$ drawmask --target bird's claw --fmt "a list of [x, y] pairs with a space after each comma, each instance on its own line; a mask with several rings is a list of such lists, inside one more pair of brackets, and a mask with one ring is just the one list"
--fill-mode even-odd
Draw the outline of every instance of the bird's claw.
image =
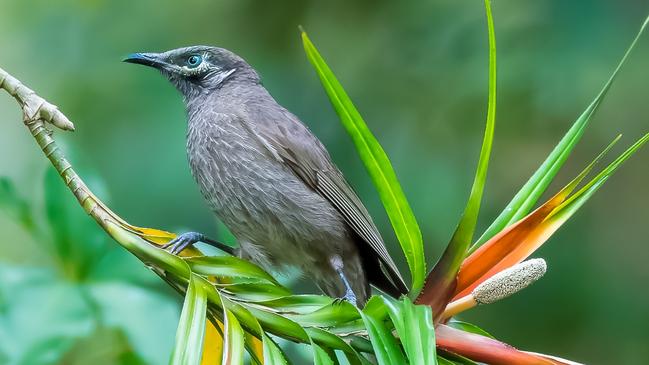
[[202, 241], [203, 235], [199, 233], [195, 232], [188, 232], [180, 235], [161, 247], [161, 248], [166, 250], [175, 255], [179, 254], [181, 252], [188, 247], [198, 242]]
[[348, 302], [353, 305], [356, 306], [357, 300], [356, 295], [351, 292], [348, 291], [343, 297], [334, 298], [331, 305], [334, 306], [339, 306], [346, 302]]

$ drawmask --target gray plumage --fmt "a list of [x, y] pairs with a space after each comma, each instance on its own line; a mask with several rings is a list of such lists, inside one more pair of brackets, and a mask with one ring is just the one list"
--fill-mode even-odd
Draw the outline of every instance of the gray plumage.
[[369, 283], [394, 296], [405, 293], [407, 289], [370, 216], [360, 200], [350, 187], [322, 144], [298, 118], [277, 103], [262, 85], [259, 76], [242, 58], [227, 50], [214, 47], [197, 46], [173, 50], [158, 54], [134, 54], [125, 61], [144, 64], [158, 68], [183, 94], [188, 114], [187, 151], [192, 173], [210, 207], [239, 241], [239, 255], [269, 269], [295, 265], [311, 278], [327, 295], [355, 300], [362, 307], [369, 296]]

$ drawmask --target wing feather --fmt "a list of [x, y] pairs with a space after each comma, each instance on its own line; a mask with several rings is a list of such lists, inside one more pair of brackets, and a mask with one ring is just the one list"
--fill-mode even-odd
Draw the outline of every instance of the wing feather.
[[[347, 223], [360, 238], [373, 252], [378, 260], [378, 267], [389, 278], [387, 282], [381, 278], [377, 280], [385, 287], [378, 287], [391, 293], [407, 293], [407, 287], [384, 243], [378, 230], [360, 199], [331, 160], [329, 154], [319, 140], [294, 116], [286, 111], [282, 116], [290, 121], [289, 128], [280, 128], [274, 123], [257, 123], [253, 125], [244, 118], [236, 117], [247, 131], [257, 139], [269, 152], [273, 156], [289, 166], [298, 177], [314, 190], [330, 202], [342, 215]], [[377, 273], [370, 273], [376, 277]], [[386, 287], [389, 283], [393, 287]]]

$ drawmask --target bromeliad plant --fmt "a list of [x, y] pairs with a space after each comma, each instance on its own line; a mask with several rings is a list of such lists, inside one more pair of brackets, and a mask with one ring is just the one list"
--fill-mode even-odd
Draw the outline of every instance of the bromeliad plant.
[[319, 295], [295, 295], [260, 268], [246, 261], [230, 256], [205, 257], [197, 249], [187, 249], [177, 257], [160, 248], [176, 236], [172, 233], [130, 225], [111, 210], [89, 190], [59, 149], [46, 125], [50, 124], [65, 130], [74, 130], [73, 124], [53, 106], [0, 68], [0, 86], [16, 99], [23, 109], [25, 125], [84, 209], [114, 239], [138, 258], [185, 298], [171, 364], [243, 364], [246, 351], [251, 362], [259, 364], [285, 364], [289, 362], [275, 339], [280, 338], [312, 346], [313, 364], [337, 364], [344, 358], [349, 364], [476, 364], [575, 364], [569, 361], [546, 355], [520, 351], [495, 339], [476, 326], [452, 319], [455, 315], [474, 306], [491, 303], [516, 292], [541, 277], [546, 271], [545, 261], [538, 259], [523, 262], [584, 204], [620, 166], [649, 139], [649, 133], [641, 138], [588, 182], [579, 186], [596, 164], [620, 137], [615, 139], [583, 172], [546, 202], [531, 211], [582, 136], [590, 120], [647, 24], [648, 18], [603, 89], [575, 122], [543, 163], [486, 231], [477, 240], [473, 241], [494, 133], [496, 104], [496, 45], [490, 2], [485, 0], [489, 40], [489, 97], [486, 129], [474, 182], [464, 213], [450, 242], [439, 260], [427, 275], [420, 230], [386, 154], [307, 35], [302, 31], [304, 48], [345, 128], [351, 137], [376, 187], [407, 260], [411, 275], [412, 288], [408, 296], [398, 299], [375, 295], [363, 309]]

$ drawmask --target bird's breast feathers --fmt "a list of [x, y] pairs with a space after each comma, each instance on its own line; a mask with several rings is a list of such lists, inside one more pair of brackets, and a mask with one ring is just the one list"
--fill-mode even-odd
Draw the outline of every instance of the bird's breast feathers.
[[274, 251], [281, 255], [287, 255], [286, 250], [296, 250], [298, 245], [342, 245], [349, 241], [347, 227], [337, 210], [326, 200], [310, 188], [287, 166], [276, 159], [241, 126], [234, 123], [218, 121], [209, 123], [190, 123], [187, 142], [188, 156], [192, 172], [205, 198], [214, 212], [240, 240], [263, 244], [272, 258]]

